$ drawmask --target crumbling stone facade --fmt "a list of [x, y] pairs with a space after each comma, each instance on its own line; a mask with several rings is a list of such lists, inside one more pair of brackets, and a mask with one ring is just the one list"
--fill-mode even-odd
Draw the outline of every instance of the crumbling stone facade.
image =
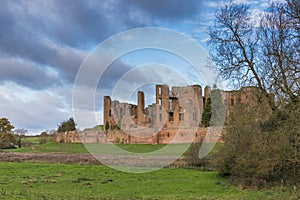
[[[138, 92], [137, 98], [138, 105], [127, 104], [114, 101], [110, 104], [107, 103], [108, 96], [104, 96], [104, 123], [109, 122], [111, 128], [118, 124], [120, 129], [129, 134], [135, 135], [142, 132], [147, 138], [163, 130], [194, 129], [202, 127], [201, 122], [203, 111], [211, 94], [211, 89], [208, 85], [204, 89], [204, 96], [200, 85], [191, 85], [182, 87], [176, 86], [170, 87], [164, 84], [160, 84], [155, 87], [156, 95], [156, 99], [154, 103], [145, 107], [145, 99], [143, 91]], [[247, 104], [247, 106], [253, 106], [261, 102], [259, 95], [260, 92], [257, 87], [248, 86], [237, 90], [230, 91], [218, 90], [220, 93], [222, 103], [226, 109], [226, 117], [228, 118], [232, 107], [241, 104]], [[108, 117], [107, 113], [111, 113]]]
[[215, 142], [220, 141], [219, 137], [209, 132], [207, 128], [198, 128], [194, 130], [188, 129], [171, 129], [161, 130], [155, 134], [150, 134], [146, 135], [142, 132], [136, 130], [136, 132], [131, 134], [126, 133], [121, 130], [95, 131], [69, 131], [62, 133], [55, 133], [55, 141], [61, 143], [103, 143], [101, 144], [110, 143], [138, 144], [167, 144], [171, 143], [175, 144], [186, 143], [197, 142], [202, 141], [204, 137], [208, 135], [208, 140], [205, 142]]
[[148, 105], [145, 109], [145, 104], [144, 93], [141, 91], [138, 92], [138, 105], [134, 105], [125, 103], [121, 103], [117, 101], [111, 102], [109, 95], [104, 97], [104, 124], [109, 123], [110, 127], [114, 127], [116, 125], [120, 125], [121, 129], [126, 130], [129, 128], [140, 126], [149, 128], [162, 129], [185, 127], [200, 127], [201, 118], [205, 101], [208, 97], [210, 89], [209, 87], [205, 87], [205, 97], [202, 96], [202, 90], [201, 86], [197, 85], [182, 87], [172, 87], [171, 89], [166, 85], [156, 85], [156, 102], [151, 105]]
[[[156, 99], [154, 103], [145, 107], [145, 97], [143, 91], [138, 91], [137, 98], [138, 105], [120, 102], [116, 100], [112, 101], [109, 96], [104, 96], [103, 109], [103, 131], [97, 132], [81, 131], [69, 132], [58, 134], [56, 140], [67, 142], [108, 143], [106, 142], [161, 144], [175, 143], [198, 142], [204, 139], [205, 136], [209, 136], [207, 142], [211, 141], [215, 142], [221, 139], [214, 135], [210, 129], [202, 127], [201, 120], [204, 109], [211, 94], [211, 88], [207, 86], [204, 89], [204, 96], [200, 85], [193, 85], [182, 87], [175, 86], [170, 88], [166, 85], [156, 85]], [[226, 108], [226, 117], [228, 118], [233, 107], [240, 104], [245, 104], [248, 106], [254, 106], [264, 101], [261, 97], [260, 92], [257, 87], [250, 87], [244, 87], [239, 90], [229, 91], [219, 90], [222, 103]], [[108, 125], [108, 129], [104, 128]]]

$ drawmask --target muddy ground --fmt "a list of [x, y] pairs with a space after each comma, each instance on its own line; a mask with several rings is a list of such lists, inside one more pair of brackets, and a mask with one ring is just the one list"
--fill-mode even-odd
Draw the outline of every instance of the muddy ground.
[[[170, 162], [173, 158], [165, 157], [149, 157], [145, 158], [141, 156], [120, 156], [104, 154], [98, 155], [96, 157], [90, 154], [75, 154], [53, 153], [27, 153], [5, 152], [0, 152], [0, 162], [21, 162], [44, 163], [48, 163], [71, 164], [106, 164], [107, 162], [112, 163], [117, 165], [121, 165], [140, 166], [140, 167], [147, 166], [155, 166], [159, 165], [160, 166], [165, 165], [169, 158]], [[177, 160], [168, 166], [184, 166], [188, 163], [182, 158]]]
[[26, 153], [6, 152], [0, 152], [0, 161], [3, 162], [30, 162], [47, 163], [51, 163], [72, 164], [101, 164], [96, 158], [89, 154], [73, 154], [53, 153]]

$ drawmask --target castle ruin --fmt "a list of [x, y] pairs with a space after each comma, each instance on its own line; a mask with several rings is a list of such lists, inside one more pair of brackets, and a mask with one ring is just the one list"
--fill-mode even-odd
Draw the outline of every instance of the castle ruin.
[[[102, 143], [133, 143], [156, 144], [182, 143], [199, 142], [209, 135], [208, 140], [213, 142], [220, 141], [219, 135], [215, 136], [205, 127], [201, 123], [202, 115], [212, 91], [210, 87], [206, 86], [203, 93], [200, 85], [191, 85], [183, 87], [176, 86], [170, 87], [163, 84], [158, 84], [155, 89], [155, 102], [147, 106], [145, 104], [145, 96], [143, 91], [138, 91], [137, 96], [137, 105], [121, 102], [117, 100], [113, 100], [108, 96], [104, 96], [103, 107], [103, 131], [94, 132], [88, 131], [79, 131], [57, 134], [56, 141], [73, 142]], [[221, 98], [221, 103], [226, 109], [224, 113], [224, 117], [228, 118], [234, 106], [239, 105], [256, 106], [261, 100], [258, 94], [259, 92], [257, 87], [248, 86], [244, 87], [239, 90], [230, 91], [218, 90]]]
[[[116, 100], [112, 101], [109, 96], [104, 96], [103, 116], [104, 127], [107, 123], [110, 128], [117, 126], [123, 130], [130, 130], [130, 128], [144, 127], [156, 129], [166, 129], [198, 127], [202, 126], [201, 121], [203, 110], [212, 90], [208, 85], [204, 89], [204, 96], [202, 93], [202, 89], [200, 85], [193, 85], [181, 87], [177, 86], [169, 87], [168, 85], [156, 85], [156, 94], [155, 103], [152, 104], [145, 107], [145, 101], [144, 92], [138, 90], [137, 99], [137, 105], [122, 103]], [[230, 108], [238, 104], [253, 104], [255, 97], [253, 91], [258, 89], [255, 87], [244, 87], [240, 90], [230, 91], [219, 90], [223, 105], [227, 108], [226, 117], [228, 117], [230, 113]]]

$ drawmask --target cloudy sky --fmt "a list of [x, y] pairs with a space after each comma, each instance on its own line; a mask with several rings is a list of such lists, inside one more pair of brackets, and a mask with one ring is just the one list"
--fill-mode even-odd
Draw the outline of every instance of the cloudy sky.
[[[194, 40], [206, 50], [206, 46], [208, 27], [212, 25], [214, 13], [225, 2], [214, 0], [190, 0], [186, 1], [174, 0], [86, 0], [13, 0], [9, 1], [1, 1], [0, 18], [0, 117], [7, 117], [16, 128], [26, 128], [30, 134], [38, 134], [42, 131], [56, 129], [58, 123], [73, 116], [73, 90], [80, 67], [89, 54], [99, 44], [114, 35], [134, 28], [153, 27], [165, 28], [179, 32]], [[93, 90], [96, 98], [94, 111], [81, 105], [80, 110], [81, 116], [90, 116], [86, 113], [93, 113], [98, 120], [98, 124], [102, 124], [102, 103], [103, 95], [111, 95], [116, 85], [133, 85], [133, 80], [139, 80], [142, 85], [133, 88], [127, 100], [135, 103], [134, 92], [141, 89], [147, 91], [146, 103], [153, 102], [154, 83], [164, 83], [164, 79], [156, 80], [150, 79], [163, 74], [169, 76], [169, 84], [177, 85], [172, 78], [179, 74], [184, 74], [188, 84], [205, 84], [205, 80], [197, 76], [187, 62], [168, 52], [158, 50], [144, 49], [121, 56], [112, 63], [99, 79], [97, 88], [86, 86], [85, 90]], [[88, 117], [81, 117], [77, 122], [80, 129], [94, 125]], [[267, 4], [263, 1], [250, 1], [254, 6], [253, 15]], [[83, 94], [76, 97], [76, 101], [85, 104], [87, 96]], [[151, 72], [147, 67], [147, 63], [156, 63]], [[131, 73], [133, 68], [139, 67]], [[174, 71], [170, 70], [173, 65]]]

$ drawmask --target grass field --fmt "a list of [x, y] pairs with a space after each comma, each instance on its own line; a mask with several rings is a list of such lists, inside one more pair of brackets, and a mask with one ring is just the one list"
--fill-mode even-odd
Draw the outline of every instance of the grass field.
[[66, 153], [88, 153], [88, 151], [82, 143], [60, 143], [52, 142], [48, 142], [44, 144], [41, 144], [35, 143], [31, 146], [14, 149], [7, 149], [3, 151], [12, 152], [28, 152], [43, 153], [47, 152]]
[[198, 170], [178, 168], [174, 169], [168, 168], [149, 173], [135, 174], [120, 172], [101, 165], [50, 164], [14, 163], [0, 162], [0, 199], [204, 199], [295, 199], [293, 192], [288, 189], [273, 189], [256, 191], [242, 190], [228, 185], [225, 179], [217, 176], [215, 172], [202, 172]]
[[[4, 151], [17, 152], [33, 152], [37, 153], [42, 152], [42, 153], [49, 152], [72, 153], [89, 153], [89, 150], [100, 153], [106, 153], [108, 154], [113, 152], [115, 150], [113, 149], [114, 145], [112, 144], [93, 144], [71, 143], [64, 143], [48, 142], [44, 144], [38, 144], [36, 143], [31, 146], [14, 149], [7, 149]], [[161, 144], [157, 145], [145, 144], [117, 144], [117, 147], [126, 151], [138, 153], [146, 153], [155, 151], [161, 149], [167, 145]], [[187, 145], [178, 144], [169, 145], [172, 147], [171, 152], [175, 153], [182, 152], [182, 150]], [[168, 153], [167, 151], [166, 154]]]
[[[7, 149], [3, 151], [16, 152], [23, 152], [46, 153], [50, 152], [61, 153], [72, 153], [70, 154], [79, 153], [89, 153], [89, 150], [95, 153], [103, 153], [108, 154], [114, 152], [114, 144], [87, 144], [85, 145], [81, 143], [64, 143], [48, 142], [44, 144], [39, 144], [39, 137], [34, 137], [25, 139], [29, 141], [33, 144], [30, 146], [14, 149]], [[159, 150], [167, 146], [163, 144], [154, 145], [150, 144], [116, 144], [119, 148], [129, 152], [142, 153], [155, 152], [153, 151]], [[185, 144], [172, 144], [168, 146], [169, 150], [159, 152], [160, 154], [173, 155], [181, 154], [185, 150], [186, 146]], [[217, 152], [222, 144], [217, 144], [211, 153]]]
[[33, 137], [28, 136], [24, 138], [22, 138], [22, 142], [30, 142], [35, 145], [39, 144], [39, 143], [41, 139], [41, 137], [34, 136], [36, 137], [32, 136]]
[[[35, 143], [35, 144], [29, 147], [25, 147], [14, 149], [8, 149], [4, 151], [23, 152], [37, 152], [35, 153], [42, 152], [51, 152], [72, 153], [89, 153], [89, 152], [84, 144], [80, 143], [63, 143], [50, 142], [43, 144], [39, 144]], [[140, 144], [117, 144], [118, 147], [125, 150], [130, 152], [145, 153], [154, 151], [162, 148], [166, 145], [162, 145]], [[112, 145], [106, 144], [87, 144], [91, 149], [94, 148], [104, 153], [110, 153]], [[177, 146], [180, 147], [180, 145]]]
[[[298, 199], [292, 188], [277, 188], [261, 190], [242, 190], [234, 186], [230, 186], [224, 178], [217, 176], [216, 172], [203, 172], [197, 169], [181, 168], [166, 168], [149, 173], [134, 174], [117, 171], [102, 165], [55, 164], [31, 163], [18, 163], [0, 162], [0, 199], [199, 199], [203, 200], [214, 199]], [[84, 153], [89, 153], [84, 144], [58, 143], [50, 142], [43, 144], [39, 144], [37, 138], [28, 138], [34, 144], [30, 147], [25, 147], [17, 149], [4, 150], [6, 151], [43, 153], [48, 152], [67, 153], [71, 154]], [[142, 153], [151, 152], [163, 148], [165, 145], [118, 144], [118, 147], [128, 151]], [[105, 153], [109, 153], [111, 150], [111, 145], [96, 144], [92, 144]], [[211, 153], [218, 151], [222, 144], [218, 144]], [[183, 147], [180, 145], [175, 145], [175, 150]]]

